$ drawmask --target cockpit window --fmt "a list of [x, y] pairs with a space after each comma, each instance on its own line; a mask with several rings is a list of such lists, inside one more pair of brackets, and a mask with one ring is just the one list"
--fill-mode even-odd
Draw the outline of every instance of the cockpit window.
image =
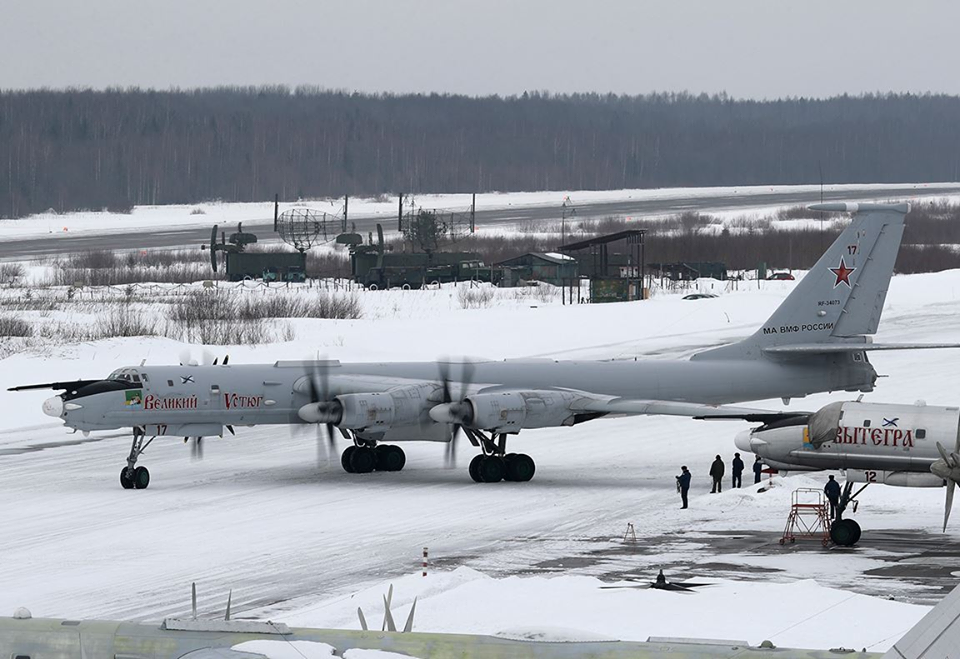
[[134, 368], [125, 368], [116, 370], [108, 376], [108, 380], [118, 381], [137, 384], [141, 384], [141, 379], [139, 373]]

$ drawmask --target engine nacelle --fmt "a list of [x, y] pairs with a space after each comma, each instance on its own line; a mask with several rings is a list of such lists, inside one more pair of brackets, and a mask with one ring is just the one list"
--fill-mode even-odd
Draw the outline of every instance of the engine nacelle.
[[862, 483], [876, 483], [893, 486], [906, 487], [944, 487], [944, 479], [931, 473], [923, 472], [895, 471], [863, 470], [848, 469], [845, 476], [849, 482]]
[[469, 426], [478, 429], [500, 432], [514, 432], [524, 429], [572, 425], [574, 417], [569, 405], [582, 396], [569, 392], [532, 390], [486, 393], [469, 396], [466, 400], [470, 405], [472, 413]]
[[345, 394], [335, 397], [342, 409], [338, 427], [355, 430], [363, 430], [369, 432], [383, 431], [391, 427], [418, 423], [425, 404], [426, 395], [433, 390], [429, 387], [400, 387], [386, 392], [355, 394]]

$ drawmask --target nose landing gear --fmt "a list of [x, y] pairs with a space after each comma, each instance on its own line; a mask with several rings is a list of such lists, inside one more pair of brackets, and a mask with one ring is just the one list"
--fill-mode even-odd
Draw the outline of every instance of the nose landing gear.
[[155, 438], [155, 436], [145, 442], [145, 432], [143, 428], [133, 427], [133, 439], [130, 453], [127, 459], [127, 466], [120, 471], [120, 484], [125, 489], [146, 489], [150, 482], [150, 474], [146, 467], [136, 465], [138, 458]]

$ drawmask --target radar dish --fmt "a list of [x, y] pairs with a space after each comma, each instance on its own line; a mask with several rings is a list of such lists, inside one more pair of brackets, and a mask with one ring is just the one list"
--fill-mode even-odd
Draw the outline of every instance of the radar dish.
[[277, 230], [282, 240], [296, 249], [302, 252], [310, 248], [315, 244], [332, 240], [339, 232], [341, 221], [339, 217], [320, 211], [303, 208], [293, 208], [285, 211], [277, 217]]

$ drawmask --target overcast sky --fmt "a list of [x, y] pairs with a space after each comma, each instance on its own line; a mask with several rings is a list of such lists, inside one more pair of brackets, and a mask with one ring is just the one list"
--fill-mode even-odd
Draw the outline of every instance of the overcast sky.
[[521, 93], [530, 90], [642, 93], [654, 91], [726, 92], [736, 97], [828, 96], [846, 92], [896, 91], [960, 93], [960, 4], [954, 1], [780, 0], [511, 0], [163, 0], [4, 0], [0, 25], [0, 89], [129, 86], [164, 89], [220, 85], [305, 84], [352, 91], [447, 92], [474, 95]]

